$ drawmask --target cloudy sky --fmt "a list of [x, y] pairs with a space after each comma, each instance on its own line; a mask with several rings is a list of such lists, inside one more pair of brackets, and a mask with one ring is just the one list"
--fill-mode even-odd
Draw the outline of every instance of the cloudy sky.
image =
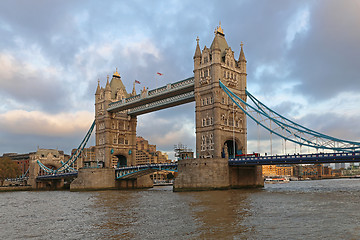
[[[192, 76], [194, 54], [196, 43], [195, 39], [199, 35], [201, 48], [211, 44], [216, 26], [221, 22], [228, 43], [238, 57], [241, 41], [245, 42], [244, 49], [248, 64], [248, 90], [263, 102], [289, 118], [316, 130], [341, 138], [360, 141], [360, 0], [343, 0], [293, 1], [289, 0], [197, 1], [104, 1], [36, 0], [32, 1], [2, 0], [0, 4], [0, 154], [8, 152], [26, 153], [40, 148], [57, 148], [68, 153], [80, 143], [94, 118], [94, 95], [98, 80], [105, 86], [107, 75], [112, 75], [117, 68], [129, 93], [135, 79], [141, 82], [137, 90], [145, 86], [151, 89]], [[191, 148], [195, 147], [194, 118], [194, 103], [138, 117], [137, 132], [163, 151], [172, 152], [173, 145], [181, 142]], [[249, 151], [257, 151], [257, 137], [256, 128], [249, 125]], [[262, 132], [263, 146], [267, 144], [269, 136]], [[157, 77], [156, 72], [163, 72], [163, 76]]]

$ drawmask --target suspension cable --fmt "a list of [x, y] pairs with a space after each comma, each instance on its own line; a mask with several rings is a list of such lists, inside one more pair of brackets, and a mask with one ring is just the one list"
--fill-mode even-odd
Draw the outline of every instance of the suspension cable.
[[[331, 150], [345, 151], [350, 152], [357, 148], [360, 148], [360, 143], [351, 141], [342, 140], [335, 138], [313, 131], [295, 123], [272, 111], [275, 114], [281, 118], [291, 123], [292, 125], [280, 121], [270, 116], [262, 110], [260, 111], [256, 109], [244, 101], [242, 99], [232, 92], [220, 81], [220, 86], [236, 105], [248, 116], [253, 120], [266, 129], [270, 132], [278, 136], [291, 142], [310, 147], [315, 148], [319, 148]], [[234, 97], [240, 102], [250, 109], [261, 114], [267, 119], [274, 122], [279, 126], [278, 129], [290, 134], [289, 136], [276, 132], [276, 129], [271, 129], [256, 119], [236, 101], [235, 101]], [[320, 138], [328, 140], [321, 144], [310, 140], [315, 138]], [[307, 134], [311, 137], [307, 139], [298, 134]], [[334, 142], [342, 143], [342, 146], [333, 146]], [[292, 129], [298, 132], [291, 132]], [[291, 137], [295, 137], [295, 139], [289, 138]], [[333, 144], [330, 147], [329, 143]], [[264, 108], [267, 108], [264, 104]], [[350, 143], [353, 146], [349, 146]], [[251, 94], [249, 93], [246, 91], [247, 94]], [[251, 95], [248, 96], [251, 98]], [[301, 127], [302, 129], [298, 128]]]
[[51, 169], [47, 167], [38, 160], [37, 159], [37, 164], [39, 165], [41, 169], [48, 173], [52, 173], [63, 172], [70, 168], [70, 167], [78, 158], [82, 152], [88, 141], [95, 127], [95, 120], [94, 120], [91, 126], [86, 135], [75, 152], [66, 162], [62, 162], [62, 165], [57, 169]]
[[233, 126], [233, 150], [234, 154], [233, 152], [234, 156], [233, 156], [235, 159], [236, 155], [236, 151], [235, 146], [236, 148], [235, 139], [235, 116], [234, 118], [235, 114], [235, 105], [233, 101], [232, 105], [233, 103], [233, 124], [232, 122]]

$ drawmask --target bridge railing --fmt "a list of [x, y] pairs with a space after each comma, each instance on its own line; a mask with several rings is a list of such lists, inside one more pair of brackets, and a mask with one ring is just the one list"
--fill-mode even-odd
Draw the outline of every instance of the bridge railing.
[[140, 99], [141, 98], [140, 94], [134, 96], [121, 100], [120, 103], [127, 103], [135, 101]]
[[177, 163], [163, 163], [159, 164], [151, 164], [143, 165], [133, 166], [118, 168], [115, 169], [115, 177], [116, 179], [120, 179], [125, 177], [132, 176], [139, 173], [145, 173], [143, 172], [149, 173], [157, 171], [165, 170], [172, 171], [177, 171]]
[[122, 167], [120, 168], [116, 168], [116, 170], [121, 170], [138, 169], [150, 168], [163, 167], [176, 167], [177, 165], [177, 163], [160, 163], [156, 164], [149, 164], [133, 166]]
[[171, 89], [181, 88], [182, 87], [193, 84], [194, 82], [194, 78], [192, 77], [190, 78], [188, 78], [184, 80], [176, 82], [172, 84], [171, 85]]
[[76, 172], [69, 172], [57, 173], [42, 175], [37, 176], [36, 178], [38, 179], [42, 179], [57, 178], [74, 177], [78, 175], [78, 174], [77, 170]]
[[166, 86], [165, 86], [155, 89], [151, 90], [148, 92], [148, 96], [151, 96], [159, 94], [164, 92], [169, 89], [168, 85]]
[[[293, 160], [297, 160], [299, 164], [303, 159], [304, 161], [311, 160], [315, 160], [320, 163], [324, 160], [327, 162], [332, 159], [336, 162], [335, 160], [343, 159], [344, 161], [347, 160], [351, 160], [351, 162], [357, 161], [360, 162], [360, 151], [355, 151], [355, 152], [333, 153], [325, 153], [303, 154], [286, 155], [264, 156], [249, 156], [237, 158], [231, 158], [230, 157], [229, 162], [238, 162], [247, 161], [248, 163], [260, 161], [268, 161], [279, 160], [283, 162], [285, 164], [288, 160], [292, 160], [294, 164]], [[275, 164], [279, 164], [278, 162]]]

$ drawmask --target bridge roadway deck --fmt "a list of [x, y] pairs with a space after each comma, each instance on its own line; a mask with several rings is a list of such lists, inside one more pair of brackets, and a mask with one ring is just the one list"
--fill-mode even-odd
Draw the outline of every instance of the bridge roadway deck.
[[116, 179], [125, 179], [134, 178], [149, 174], [150, 173], [163, 170], [173, 171], [177, 171], [177, 163], [166, 163], [164, 164], [151, 164], [145, 165], [133, 166], [127, 167], [119, 168], [115, 169]]
[[340, 163], [347, 162], [345, 163], [354, 162], [360, 162], [360, 152], [350, 152], [348, 153], [325, 153], [307, 154], [287, 155], [265, 156], [253, 157], [231, 158], [229, 160], [229, 165], [273, 165], [279, 165], [300, 164], [335, 163]]
[[61, 179], [65, 179], [70, 178], [77, 177], [78, 173], [76, 170], [76, 172], [74, 171], [75, 172], [61, 173], [45, 175], [41, 175], [36, 177], [36, 179], [41, 181], [42, 180], [50, 180]]
[[[337, 163], [341, 163], [360, 162], [360, 152], [356, 152], [342, 153], [325, 153], [307, 154], [287, 155], [265, 156], [253, 157], [231, 158], [229, 160], [229, 166], [243, 166], [266, 165], [280, 165], [303, 164]], [[134, 166], [124, 167], [115, 169], [115, 179], [127, 179], [136, 178], [153, 172], [162, 170], [177, 171], [177, 163], [172, 163], [170, 164], [153, 164]], [[38, 176], [37, 179], [40, 180], [46, 180], [76, 177], [78, 172], [71, 172], [69, 173], [65, 173], [46, 175]]]
[[158, 110], [175, 106], [194, 101], [195, 100], [194, 93], [194, 78], [192, 77], [181, 81], [174, 83], [152, 90], [151, 90], [144, 94], [139, 94], [135, 96], [128, 98], [109, 104], [107, 111], [112, 112], [118, 112], [127, 110], [131, 110], [127, 113], [130, 115], [138, 115]]

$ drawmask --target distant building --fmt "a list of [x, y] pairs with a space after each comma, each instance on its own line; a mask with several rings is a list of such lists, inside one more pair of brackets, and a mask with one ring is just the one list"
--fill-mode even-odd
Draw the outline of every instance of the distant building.
[[187, 159], [193, 159], [194, 157], [194, 151], [193, 153], [192, 149], [187, 148], [186, 146], [180, 143], [179, 144], [174, 146], [175, 156], [178, 159], [176, 160]]
[[136, 139], [136, 150], [137, 148], [136, 155], [136, 165], [150, 164], [153, 163], [167, 163], [172, 161], [168, 159], [168, 155], [159, 151], [156, 150], [156, 145], [149, 144], [148, 140], [147, 140], [142, 137], [138, 136]]
[[293, 176], [293, 166], [289, 165], [263, 165], [262, 168], [263, 176]]
[[263, 176], [276, 176], [277, 174], [276, 169], [276, 165], [262, 165], [262, 172]]
[[293, 166], [289, 165], [277, 165], [276, 168], [276, 172], [278, 176], [293, 176]]
[[345, 163], [335, 163], [335, 169], [345, 169], [346, 165], [345, 167]]
[[16, 162], [21, 172], [21, 175], [24, 175], [27, 171], [29, 169], [30, 159], [30, 154], [34, 154], [32, 153], [19, 154], [17, 153], [4, 153], [2, 157], [7, 157]]
[[[156, 145], [149, 144], [148, 140], [138, 136], [136, 140], [136, 165], [139, 165], [155, 163], [163, 163], [172, 162], [168, 158], [167, 154], [160, 151], [156, 150]], [[88, 148], [84, 148], [83, 152], [82, 152], [77, 160], [72, 167], [78, 169], [84, 167], [93, 167], [102, 166], [103, 162], [96, 159], [96, 146], [92, 146]], [[118, 157], [114, 155], [112, 158], [112, 167], [120, 167], [119, 162], [120, 164]], [[73, 155], [77, 151], [74, 148], [71, 153]]]
[[301, 165], [264, 165], [262, 166], [263, 176], [265, 177], [278, 176], [292, 176], [297, 177], [300, 179], [315, 179], [330, 178], [336, 176], [340, 176], [338, 175], [342, 172], [333, 170], [328, 166], [325, 166], [321, 164], [313, 164], [303, 165], [299, 164]]
[[[72, 166], [74, 168], [78, 170], [79, 168], [86, 167], [97, 167], [99, 163], [100, 162], [96, 161], [96, 147], [94, 146], [92, 146], [88, 148], [84, 148], [82, 152]], [[71, 156], [75, 154], [77, 149], [73, 149], [71, 152]]]
[[154, 183], [168, 181], [172, 179], [168, 179], [168, 174], [172, 174], [174, 178], [177, 176], [177, 172], [168, 171], [164, 170], [160, 171], [159, 171], [151, 174], [150, 177], [154, 182]]
[[329, 167], [328, 166], [324, 166], [321, 164], [311, 164], [307, 165], [298, 165], [294, 166], [294, 176], [299, 178], [300, 179], [315, 179], [330, 178], [335, 176], [335, 172]]

